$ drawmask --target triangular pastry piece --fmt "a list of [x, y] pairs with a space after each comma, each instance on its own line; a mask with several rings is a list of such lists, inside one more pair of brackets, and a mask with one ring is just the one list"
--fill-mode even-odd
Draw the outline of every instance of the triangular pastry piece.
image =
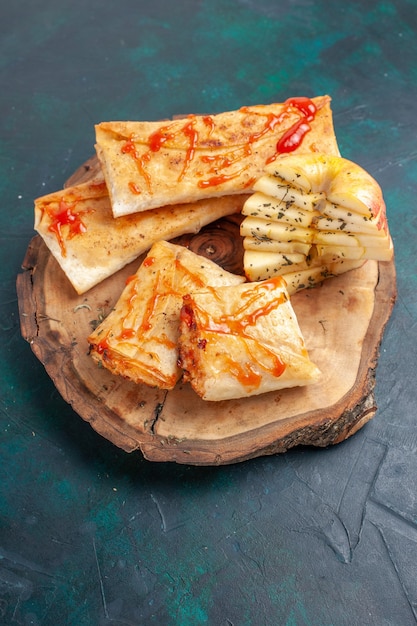
[[203, 198], [239, 193], [248, 193], [263, 171], [266, 164], [273, 162], [282, 152], [322, 152], [330, 154], [339, 154], [332, 118], [329, 95], [313, 98], [292, 98], [283, 103], [242, 107], [238, 110], [212, 115], [195, 115], [163, 122], [134, 121], [109, 121], [96, 125], [96, 150], [110, 194], [113, 212], [116, 217], [165, 205], [196, 201]]
[[214, 286], [236, 284], [243, 282], [245, 278], [229, 273], [211, 261], [181, 246], [162, 241], [154, 244], [136, 273], [129, 280], [114, 309], [89, 337], [90, 353], [95, 360], [114, 373], [121, 375], [136, 382], [171, 390], [181, 375], [181, 371], [178, 366], [178, 353], [179, 317], [183, 295], [192, 291], [203, 289], [209, 284]]
[[184, 304], [181, 310], [180, 338], [179, 342], [180, 364], [185, 371], [184, 378], [204, 400], [217, 401], [250, 396], [285, 388], [310, 384], [318, 380], [320, 372], [310, 359], [283, 278], [275, 278], [264, 282], [242, 284], [237, 286], [209, 288], [191, 293], [184, 297]]

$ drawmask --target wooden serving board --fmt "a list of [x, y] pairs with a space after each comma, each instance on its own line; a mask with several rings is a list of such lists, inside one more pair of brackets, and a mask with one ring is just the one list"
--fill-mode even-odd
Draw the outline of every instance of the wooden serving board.
[[[381, 339], [396, 298], [396, 278], [394, 261], [387, 263], [368, 261], [361, 268], [328, 280], [318, 287], [300, 292], [291, 298], [311, 358], [322, 370], [322, 379], [316, 385], [274, 392], [249, 398], [215, 403], [202, 401], [187, 384], [180, 384], [172, 391], [168, 392], [135, 384], [98, 367], [88, 354], [87, 338], [92, 329], [114, 306], [125, 284], [126, 278], [135, 272], [140, 263], [138, 259], [82, 296], [77, 294], [39, 236], [35, 236], [30, 243], [17, 282], [21, 331], [64, 399], [101, 435], [126, 451], [141, 450], [146, 459], [197, 465], [219, 465], [242, 461], [258, 456], [283, 452], [298, 444], [324, 446], [340, 442], [354, 433], [373, 417], [377, 409], [374, 398], [375, 374]], [[242, 273], [242, 250], [239, 232], [239, 220], [234, 216], [212, 224], [196, 235], [187, 235], [175, 241], [217, 262], [230, 271]], [[69, 180], [71, 184], [91, 176], [94, 171], [94, 162], [87, 164]]]

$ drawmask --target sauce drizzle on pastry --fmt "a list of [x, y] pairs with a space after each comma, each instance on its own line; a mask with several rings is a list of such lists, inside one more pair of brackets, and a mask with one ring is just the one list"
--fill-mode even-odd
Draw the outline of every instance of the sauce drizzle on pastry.
[[[250, 340], [244, 343], [251, 359], [243, 363], [238, 363], [226, 354], [222, 356], [228, 363], [228, 370], [242, 385], [252, 388], [257, 388], [261, 380], [261, 376], [254, 369], [253, 362], [257, 362], [261, 368], [266, 369], [275, 377], [280, 377], [286, 369], [286, 364], [266, 345], [257, 345], [263, 356], [262, 362], [251, 352], [251, 334], [247, 332], [248, 327], [255, 326], [258, 318], [269, 315], [275, 309], [287, 301], [286, 293], [282, 292], [272, 300], [263, 305], [256, 306], [263, 291], [272, 290], [283, 284], [283, 280], [280, 276], [262, 283], [254, 284], [252, 289], [246, 293], [240, 308], [231, 315], [223, 314], [219, 316], [213, 316], [198, 306], [190, 294], [183, 297], [183, 306], [180, 313], [181, 321], [187, 325], [189, 329], [199, 334], [198, 347], [204, 348], [203, 342], [215, 341], [215, 334], [234, 335], [240, 337], [243, 341]], [[198, 323], [196, 323], [196, 316], [198, 316]], [[200, 333], [206, 337], [200, 337]]]
[[[221, 145], [221, 140], [214, 137], [208, 141], [216, 129], [215, 119], [208, 115], [200, 117], [189, 115], [184, 124], [179, 124], [179, 119], [162, 126], [147, 137], [148, 150], [140, 154], [133, 135], [122, 144], [121, 153], [130, 155], [135, 161], [147, 191], [152, 193], [152, 180], [147, 168], [153, 154], [163, 149], [168, 150], [176, 139], [185, 140], [185, 153], [182, 159], [182, 168], [176, 181], [180, 182], [185, 178], [192, 162], [196, 157], [198, 148], [210, 150], [210, 141], [213, 149], [211, 154], [204, 153], [199, 155], [200, 162], [208, 166], [197, 182], [199, 188], [216, 187], [242, 175], [247, 165], [233, 171], [228, 170], [232, 165], [240, 162], [250, 156], [255, 149], [256, 143], [269, 134], [276, 132], [278, 127], [296, 114], [298, 118], [278, 139], [275, 150], [266, 160], [266, 164], [273, 162], [279, 154], [291, 152], [299, 148], [305, 136], [311, 129], [310, 122], [314, 120], [317, 110], [316, 106], [311, 99], [304, 97], [296, 97], [284, 101], [282, 110], [279, 114], [262, 111], [260, 107], [254, 106], [241, 107], [239, 111], [243, 116], [241, 126], [248, 129], [244, 143], [236, 145], [233, 150], [217, 152], [217, 148]], [[261, 127], [250, 133], [254, 116], [264, 119]], [[139, 194], [140, 188], [137, 181], [128, 183], [132, 193]], [[199, 130], [204, 135], [201, 142]]]

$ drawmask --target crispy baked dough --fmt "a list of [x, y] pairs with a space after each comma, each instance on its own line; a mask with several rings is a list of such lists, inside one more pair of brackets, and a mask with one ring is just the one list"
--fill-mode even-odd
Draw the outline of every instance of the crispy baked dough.
[[217, 401], [250, 396], [284, 388], [307, 385], [317, 381], [320, 373], [316, 365], [311, 362], [283, 279], [280, 277], [257, 283], [249, 283], [228, 287], [207, 288], [185, 296], [181, 314], [179, 349], [181, 367], [185, 370], [184, 378], [204, 400]]
[[220, 218], [240, 211], [247, 196], [242, 195], [230, 196], [214, 199], [207, 198], [198, 202], [157, 208], [145, 213], [125, 216], [115, 219], [112, 213], [109, 197], [105, 183], [99, 179], [89, 183], [85, 183], [38, 198], [35, 202], [35, 229], [39, 233], [67, 276], [78, 294], [82, 294], [135, 259], [150, 248], [152, 244], [161, 239], [171, 239], [186, 233], [196, 233], [205, 225]]
[[162, 241], [154, 244], [135, 275], [130, 279], [114, 309], [89, 337], [90, 353], [95, 360], [114, 373], [121, 375], [136, 382], [171, 390], [181, 375], [181, 371], [178, 366], [178, 353], [179, 315], [182, 304], [182, 296], [191, 291], [202, 289], [209, 284], [214, 286], [236, 284], [243, 282], [244, 278], [227, 272], [216, 264], [190, 251], [183, 247]]
[[279, 153], [278, 142], [286, 138], [292, 143], [291, 151], [316, 152], [339, 154], [332, 118], [329, 95], [311, 99], [308, 110], [291, 100], [277, 104], [243, 107], [238, 110], [210, 116], [194, 116], [162, 122], [106, 122], [96, 125], [96, 151], [101, 164], [111, 199], [113, 214], [117, 217], [169, 204], [192, 202], [206, 197], [249, 192], [267, 163], [273, 161]]

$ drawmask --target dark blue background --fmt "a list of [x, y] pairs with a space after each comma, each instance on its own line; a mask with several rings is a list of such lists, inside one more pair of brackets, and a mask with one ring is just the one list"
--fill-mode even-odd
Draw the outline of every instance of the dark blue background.
[[[0, 624], [58, 625], [270, 626], [409, 625], [417, 622], [417, 442], [415, 397], [417, 362], [416, 200], [417, 16], [415, 1], [397, 0], [339, 3], [322, 0], [224, 0], [142, 1], [19, 0], [2, 4], [0, 11], [0, 297], [1, 377], [0, 408]], [[240, 106], [330, 93], [341, 153], [367, 168], [383, 186], [396, 253], [399, 297], [382, 344], [376, 392], [379, 409], [375, 419], [349, 441], [330, 449], [301, 449], [228, 467], [204, 468], [149, 463], [136, 454], [128, 455], [101, 438], [64, 403], [20, 333], [14, 282], [33, 232], [33, 198], [55, 190], [94, 152], [94, 123], [112, 119], [159, 119], [181, 113], [215, 113]]]

